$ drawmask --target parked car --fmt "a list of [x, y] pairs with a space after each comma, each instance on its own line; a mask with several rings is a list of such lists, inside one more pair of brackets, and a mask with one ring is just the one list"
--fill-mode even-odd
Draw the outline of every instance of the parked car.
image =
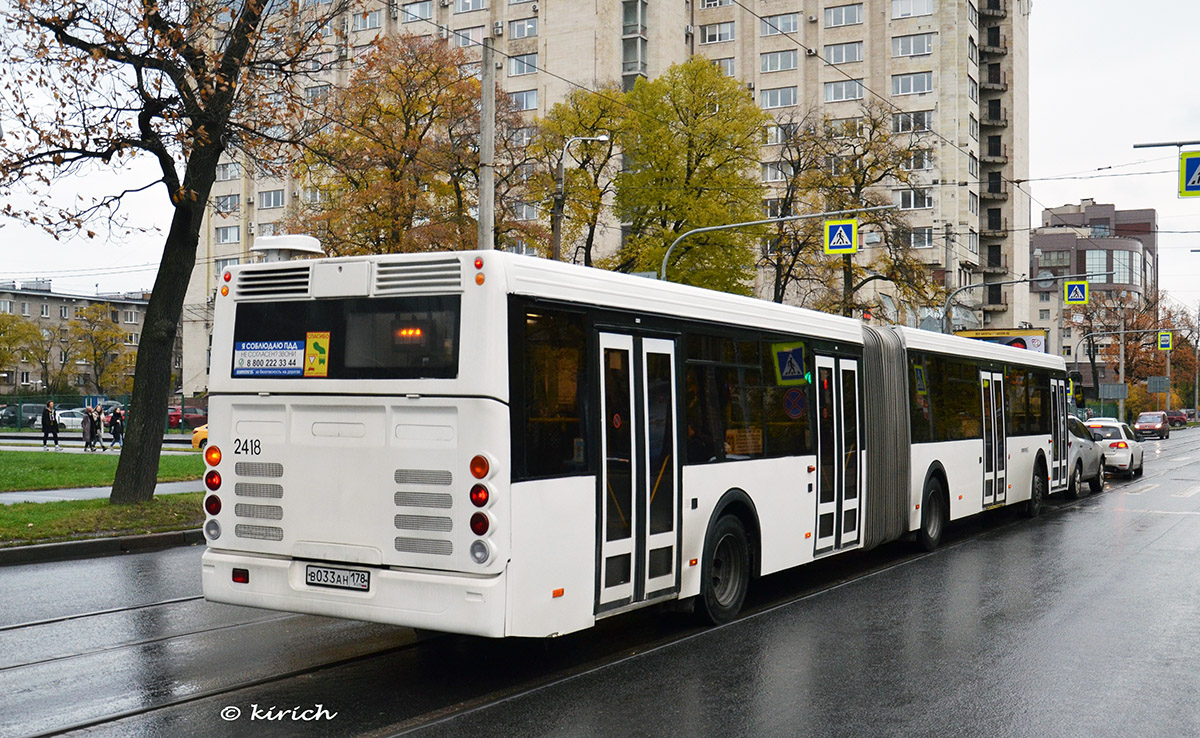
[[1084, 423], [1074, 416], [1068, 417], [1068, 467], [1070, 474], [1067, 495], [1071, 498], [1076, 498], [1082, 495], [1081, 486], [1086, 479], [1093, 494], [1102, 491], [1105, 458], [1100, 447], [1093, 438], [1090, 430]]
[[85, 413], [83, 409], [70, 409], [66, 410], [56, 411], [56, 419], [59, 426], [59, 430], [81, 430], [83, 418]]
[[0, 426], [11, 427], [36, 428], [40, 427], [41, 415], [44, 405], [36, 403], [23, 403], [19, 405], [9, 405], [0, 410]]
[[1150, 411], [1139, 414], [1132, 427], [1139, 441], [1151, 436], [1156, 436], [1161, 439], [1169, 438], [1170, 428], [1166, 412]]
[[1169, 423], [1171, 427], [1183, 427], [1187, 425], [1188, 421], [1186, 413], [1182, 410], [1167, 410], [1166, 415]]
[[194, 428], [207, 423], [207, 413], [203, 408], [173, 406], [168, 408], [168, 414], [167, 419], [169, 428], [180, 428], [181, 426]]
[[1113, 421], [1097, 422], [1093, 420], [1088, 423], [1088, 428], [1104, 454], [1104, 465], [1106, 470], [1114, 473], [1122, 473], [1131, 478], [1142, 474], [1144, 469], [1144, 452], [1141, 444], [1130, 427], [1126, 424]]
[[207, 424], [194, 428], [192, 435], [192, 444], [193, 448], [202, 450], [207, 446], [208, 438], [208, 433]]
[[1196, 409], [1188, 408], [1183, 411], [1185, 414], [1189, 422], [1196, 420]]

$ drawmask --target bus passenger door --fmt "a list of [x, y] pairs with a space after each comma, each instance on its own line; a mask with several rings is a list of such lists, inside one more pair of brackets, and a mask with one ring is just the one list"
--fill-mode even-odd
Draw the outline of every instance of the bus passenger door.
[[599, 336], [601, 429], [600, 434], [602, 457], [599, 484], [599, 581], [597, 610], [609, 609], [675, 589], [677, 577], [678, 460], [677, 403], [675, 380], [675, 349], [673, 341], [602, 332]]
[[982, 394], [983, 442], [983, 503], [984, 507], [1006, 503], [1007, 498], [1007, 458], [1005, 408], [1003, 374], [998, 372], [981, 371], [980, 378]]
[[1052, 445], [1050, 490], [1056, 489], [1068, 483], [1067, 470], [1068, 458], [1066, 425], [1067, 401], [1067, 388], [1066, 383], [1063, 379], [1051, 378], [1051, 399], [1052, 403], [1051, 414], [1051, 439]]
[[816, 515], [817, 529], [814, 553], [820, 554], [857, 545], [860, 541], [862, 476], [861, 453], [861, 433], [859, 418], [858, 362], [854, 360], [816, 356], [816, 385], [818, 494]]

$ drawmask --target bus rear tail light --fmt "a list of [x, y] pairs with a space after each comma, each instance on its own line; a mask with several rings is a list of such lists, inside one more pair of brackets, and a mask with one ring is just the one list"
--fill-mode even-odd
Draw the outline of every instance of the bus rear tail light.
[[210, 470], [205, 476], [205, 484], [208, 489], [212, 491], [217, 491], [220, 487], [222, 482], [220, 473], [215, 470]]
[[486, 534], [490, 528], [490, 521], [488, 515], [482, 512], [477, 512], [470, 518], [470, 528], [475, 535], [482, 536]]
[[486, 456], [479, 454], [472, 458], [470, 464], [470, 471], [473, 477], [481, 480], [487, 477], [490, 471], [490, 462]]
[[475, 484], [470, 491], [470, 498], [473, 505], [481, 508], [486, 506], [489, 501], [490, 497], [489, 491], [487, 487], [481, 484]]
[[222, 504], [220, 498], [216, 495], [209, 495], [204, 502], [205, 511], [211, 516], [215, 516], [219, 514], [222, 508]]
[[217, 466], [220, 462], [222, 458], [222, 454], [220, 448], [214, 445], [208, 445], [205, 451], [204, 456], [206, 463], [211, 466]]
[[1109, 447], [1115, 449], [1123, 449], [1128, 448], [1127, 442], [1123, 441], [1117, 441], [1109, 444]]
[[232, 580], [234, 583], [247, 584], [249, 583], [249, 573], [248, 569], [238, 568], [234, 568], [232, 571]]

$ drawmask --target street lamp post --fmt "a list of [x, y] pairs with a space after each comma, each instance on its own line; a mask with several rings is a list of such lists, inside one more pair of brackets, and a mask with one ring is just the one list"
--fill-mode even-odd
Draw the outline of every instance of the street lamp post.
[[558, 262], [561, 258], [561, 232], [565, 198], [565, 160], [568, 148], [575, 141], [595, 141], [602, 142], [610, 140], [606, 133], [594, 137], [576, 136], [568, 138], [563, 146], [556, 173], [556, 180], [551, 219], [552, 237], [552, 259]]

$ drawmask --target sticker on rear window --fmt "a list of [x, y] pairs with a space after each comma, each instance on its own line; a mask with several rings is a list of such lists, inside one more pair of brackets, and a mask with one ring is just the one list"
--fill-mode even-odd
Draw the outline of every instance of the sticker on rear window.
[[234, 361], [233, 376], [238, 377], [267, 376], [302, 376], [304, 372], [305, 341], [251, 341], [249, 342], [236, 342], [234, 346]]

